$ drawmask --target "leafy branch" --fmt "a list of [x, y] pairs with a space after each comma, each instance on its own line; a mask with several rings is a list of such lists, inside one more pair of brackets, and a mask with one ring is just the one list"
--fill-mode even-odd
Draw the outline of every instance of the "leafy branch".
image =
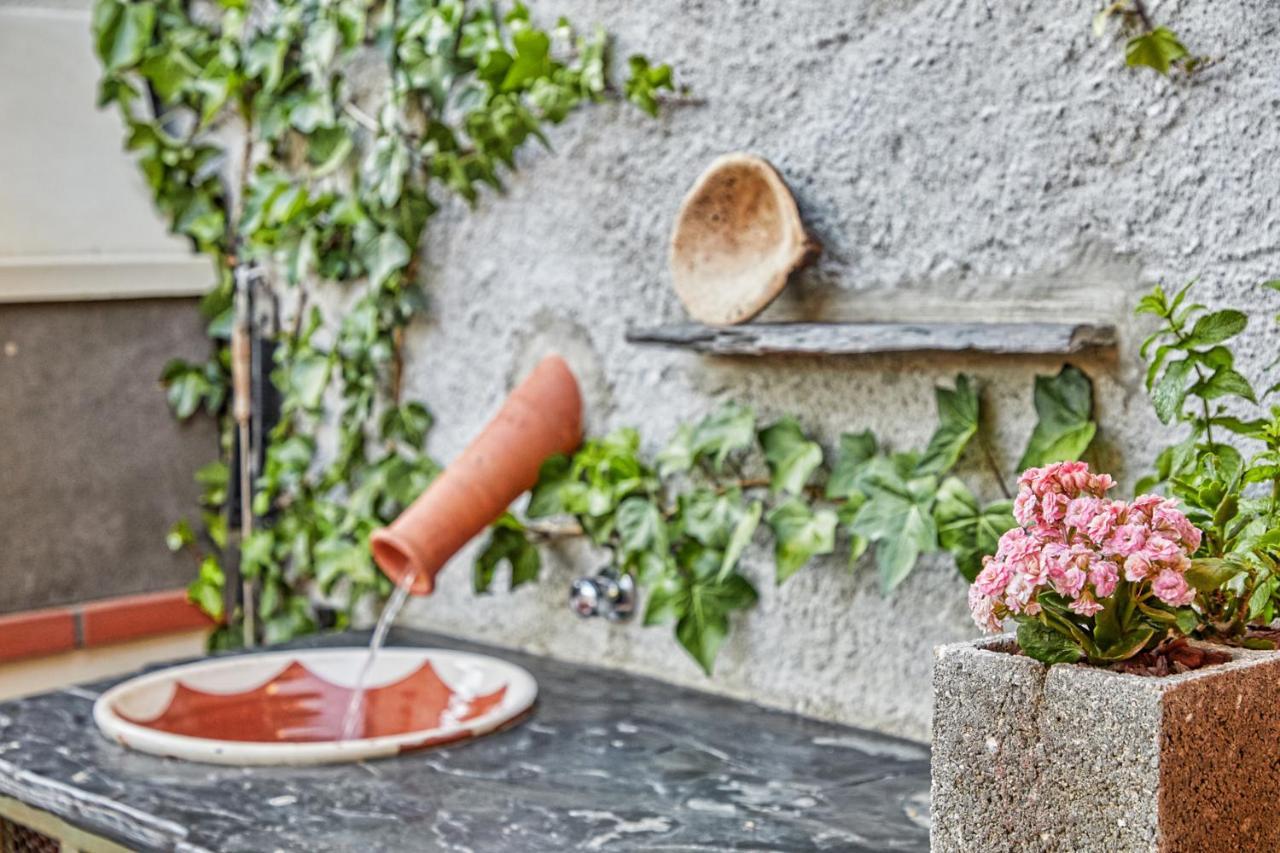
[[[472, 573], [477, 593], [491, 589], [504, 562], [510, 565], [510, 588], [536, 580], [540, 565], [539, 545], [546, 540], [546, 519], [572, 517], [573, 525], [557, 525], [556, 536], [580, 534], [608, 552], [615, 570], [630, 573], [647, 592], [644, 624], [674, 623], [676, 639], [708, 674], [729, 630], [731, 614], [754, 606], [758, 594], [741, 567], [752, 545], [764, 545], [772, 555], [775, 582], [780, 585], [820, 557], [841, 552], [852, 570], [866, 553], [873, 553], [882, 594], [889, 595], [908, 577], [922, 555], [946, 549], [962, 574], [971, 581], [1003, 532], [1015, 525], [1008, 499], [983, 504], [952, 470], [962, 461], [971, 442], [980, 435], [981, 398], [970, 377], [960, 375], [952, 388], [935, 389], [939, 424], [921, 451], [889, 451], [868, 431], [844, 433], [832, 458], [791, 416], [761, 426], [750, 409], [730, 403], [695, 423], [681, 425], [665, 446], [651, 457], [642, 452], [639, 433], [627, 428], [589, 440], [571, 457], [554, 457], [545, 463], [521, 521], [511, 514], [493, 528]], [[1091, 382], [1077, 369], [1068, 365], [1056, 376], [1036, 377], [1034, 400], [1039, 419], [1022, 459], [1031, 466], [1080, 456], [1094, 437]]]
[[[287, 0], [254, 8], [248, 0], [225, 0], [199, 9], [181, 0], [96, 0], [92, 22], [94, 45], [103, 67], [99, 103], [116, 105], [125, 123], [126, 141], [171, 229], [213, 260], [217, 279], [202, 305], [214, 351], [206, 363], [171, 362], [162, 376], [175, 415], [184, 420], [202, 410], [222, 421], [221, 458], [207, 470], [202, 533], [182, 521], [171, 530], [170, 544], [191, 551], [201, 566], [190, 597], [220, 617], [227, 552], [239, 549], [241, 573], [261, 591], [262, 640], [278, 641], [315, 628], [312, 593], [342, 605], [339, 626], [362, 598], [387, 594], [388, 584], [371, 563], [366, 539], [423, 489], [438, 469], [424, 449], [432, 418], [424, 403], [402, 399], [404, 329], [426, 309], [417, 279], [425, 230], [440, 203], [451, 194], [475, 205], [516, 169], [516, 153], [531, 142], [549, 145], [545, 130], [584, 106], [620, 96], [652, 115], [675, 88], [671, 68], [634, 56], [621, 83], [614, 79], [605, 32], [578, 33], [564, 18], [548, 29], [538, 26], [524, 5], [458, 0], [394, 0], [388, 5], [355, 0]], [[241, 543], [227, 536], [227, 462], [232, 445], [226, 409], [235, 268], [248, 264], [265, 271], [294, 313], [279, 323], [272, 380], [282, 397], [282, 418], [268, 437], [265, 462], [254, 483], [253, 510], [265, 522]], [[342, 315], [326, 316], [307, 295], [337, 285], [356, 291]], [[372, 92], [357, 92], [351, 76], [379, 56], [385, 72]], [[328, 424], [336, 425], [335, 451], [320, 462], [315, 434]], [[239, 631], [229, 630], [217, 642], [234, 642]]]
[[[1157, 317], [1160, 326], [1144, 341], [1140, 351], [1149, 364], [1145, 382], [1160, 421], [1186, 425], [1186, 436], [1161, 450], [1155, 460], [1155, 473], [1138, 483], [1139, 490], [1162, 489], [1181, 500], [1188, 517], [1204, 534], [1194, 558], [1200, 595], [1196, 605], [1205, 618], [1205, 635], [1240, 642], [1250, 624], [1270, 624], [1280, 604], [1280, 406], [1263, 407], [1249, 379], [1237, 370], [1231, 343], [1245, 330], [1249, 317], [1234, 308], [1215, 311], [1187, 300], [1194, 281], [1171, 295], [1158, 285], [1138, 303], [1136, 312]], [[1274, 384], [1261, 395], [1262, 400], [1280, 390]], [[1271, 281], [1263, 286], [1280, 291], [1280, 282]]]

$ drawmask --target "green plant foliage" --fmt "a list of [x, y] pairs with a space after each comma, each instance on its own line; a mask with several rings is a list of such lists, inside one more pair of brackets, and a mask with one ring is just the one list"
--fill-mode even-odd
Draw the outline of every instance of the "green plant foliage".
[[510, 568], [509, 589], [513, 590], [523, 584], [537, 579], [541, 566], [541, 556], [535, 545], [526, 537], [524, 526], [510, 514], [506, 514], [492, 527], [487, 544], [477, 557], [473, 567], [473, 587], [476, 593], [488, 592], [501, 562], [506, 561]]
[[1152, 68], [1161, 74], [1167, 74], [1174, 63], [1189, 56], [1188, 50], [1169, 29], [1161, 26], [1151, 31], [1130, 39], [1126, 45], [1126, 64], [1131, 67], [1144, 66]]
[[775, 492], [784, 492], [796, 495], [802, 493], [814, 472], [823, 462], [823, 454], [820, 445], [806, 438], [794, 418], [787, 417], [759, 433], [759, 439], [771, 472], [771, 489]]
[[1130, 67], [1148, 67], [1163, 75], [1168, 75], [1171, 69], [1180, 66], [1187, 74], [1211, 64], [1205, 57], [1193, 56], [1171, 30], [1154, 22], [1146, 7], [1146, 0], [1116, 0], [1105, 7], [1093, 17], [1094, 34], [1100, 37], [1105, 33], [1110, 19], [1120, 20], [1120, 29], [1129, 36], [1125, 45], [1126, 65]]
[[1096, 434], [1096, 425], [1092, 419], [1092, 386], [1087, 377], [1077, 368], [1068, 364], [1054, 377], [1037, 377], [1035, 381], [1034, 404], [1038, 420], [1025, 452], [1018, 464], [1019, 470], [1043, 466], [1054, 462], [1079, 459]]
[[[274, 272], [299, 308], [278, 335], [273, 381], [284, 396], [282, 421], [269, 437], [264, 470], [255, 487], [254, 510], [268, 521], [243, 543], [228, 540], [225, 466], [205, 471], [204, 536], [176, 527], [169, 540], [196, 555], [201, 570], [189, 593], [206, 610], [220, 616], [227, 549], [241, 548], [241, 571], [258, 587], [261, 638], [273, 642], [313, 628], [310, 592], [337, 597], [351, 607], [365, 597], [386, 595], [390, 587], [371, 562], [366, 540], [424, 488], [437, 470], [424, 448], [432, 417], [423, 403], [401, 399], [402, 332], [426, 305], [416, 279], [424, 231], [437, 206], [454, 194], [475, 205], [515, 168], [517, 152], [579, 108], [621, 93], [646, 111], [656, 112], [662, 92], [673, 88], [671, 68], [633, 57], [620, 87], [611, 79], [608, 41], [602, 30], [582, 35], [563, 19], [543, 29], [524, 5], [462, 0], [404, 0], [378, 5], [359, 0], [286, 0], [260, 9], [236, 0], [201, 6], [173, 0], [96, 0], [92, 18], [93, 42], [103, 68], [99, 103], [116, 105], [125, 123], [126, 142], [170, 227], [213, 260], [215, 284], [202, 306], [215, 353], [204, 365], [173, 361], [161, 377], [176, 416], [187, 419], [201, 409], [222, 419], [224, 454], [232, 447], [226, 410], [234, 268], [249, 262]], [[475, 584], [486, 589], [500, 563], [511, 563], [513, 586], [536, 577], [538, 558], [514, 520], [507, 519], [482, 557]], [[339, 284], [356, 290], [337, 317], [306, 308], [316, 287]], [[321, 463], [313, 437], [324, 423], [337, 426], [336, 451]], [[385, 69], [381, 91], [357, 94], [350, 75], [377, 81], [376, 63]], [[602, 495], [573, 495], [575, 510], [597, 505]], [[237, 629], [216, 639], [224, 645], [240, 634]]]
[[915, 454], [902, 453], [889, 457], [880, 456], [869, 461], [863, 473], [862, 486], [867, 499], [852, 519], [851, 530], [876, 545], [876, 560], [882, 592], [889, 593], [903, 581], [914, 567], [919, 556], [937, 549], [938, 532], [933, 517], [933, 506], [937, 496], [938, 483], [936, 475], [918, 473]]
[[777, 582], [781, 584], [797, 572], [815, 556], [833, 552], [835, 544], [835, 531], [838, 519], [834, 511], [827, 509], [814, 510], [804, 501], [793, 497], [771, 510], [766, 519], [775, 536], [775, 555], [777, 567]]
[[1017, 631], [1017, 641], [1019, 646], [1028, 656], [1047, 664], [1078, 662], [1084, 656], [1080, 646], [1071, 640], [1070, 636], [1047, 626], [1038, 621], [1028, 620], [1019, 624]]
[[1017, 525], [1012, 513], [1012, 500], [1001, 500], [982, 506], [963, 482], [958, 477], [948, 477], [938, 491], [933, 517], [938, 529], [938, 544], [954, 556], [958, 571], [971, 583], [982, 568], [982, 557], [995, 553], [1001, 535]]
[[[842, 551], [852, 567], [869, 549], [874, 549], [880, 589], [888, 595], [909, 575], [921, 555], [943, 549], [953, 554], [961, 574], [971, 579], [1004, 532], [1015, 525], [1008, 499], [982, 505], [957, 477], [947, 477], [979, 430], [981, 400], [972, 378], [961, 375], [952, 388], [936, 388], [939, 424], [923, 452], [888, 452], [869, 431], [844, 433], [829, 469], [822, 449], [793, 417], [783, 417], [757, 430], [755, 413], [737, 404], [725, 405], [696, 422], [679, 425], [670, 441], [649, 460], [635, 431], [625, 429], [587, 441], [573, 457], [554, 457], [544, 464], [525, 511], [530, 520], [571, 515], [585, 535], [610, 552], [614, 569], [630, 573], [647, 594], [645, 624], [674, 623], [676, 639], [708, 674], [730, 627], [730, 614], [753, 606], [757, 593], [742, 570], [742, 559], [763, 529], [776, 583], [782, 584], [821, 557]], [[1057, 377], [1037, 377], [1037, 396], [1066, 397], [1084, 416], [1092, 439], [1092, 391], [1087, 377], [1070, 367]], [[494, 566], [509, 553], [523, 554], [511, 535], [523, 525], [506, 519], [493, 529], [476, 568], [477, 588], [487, 588], [494, 580]], [[1037, 436], [1059, 436], [1068, 420], [1081, 435], [1085, 432], [1055, 406], [1041, 405]], [[557, 532], [529, 521], [522, 530], [530, 544]], [[1086, 449], [1078, 442], [1060, 441], [1063, 455]]]
[[[1280, 605], [1280, 406], [1261, 403], [1278, 388], [1274, 385], [1258, 396], [1249, 380], [1236, 369], [1232, 341], [1246, 329], [1249, 317], [1234, 308], [1214, 311], [1188, 300], [1194, 281], [1171, 295], [1158, 285], [1139, 302], [1135, 311], [1158, 318], [1159, 328], [1144, 340], [1141, 351], [1148, 363], [1146, 382], [1156, 414], [1163, 422], [1184, 426], [1185, 435], [1156, 454], [1155, 472], [1138, 483], [1138, 491], [1161, 490], [1179, 499], [1187, 516], [1204, 534], [1188, 578], [1198, 591], [1197, 608], [1203, 616], [1202, 635], [1241, 643], [1249, 625], [1270, 623]], [[1280, 290], [1274, 281], [1263, 286]]]

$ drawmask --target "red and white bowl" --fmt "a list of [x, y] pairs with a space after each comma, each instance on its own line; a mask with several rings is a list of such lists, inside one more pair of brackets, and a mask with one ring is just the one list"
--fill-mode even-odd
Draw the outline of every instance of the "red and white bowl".
[[391, 756], [410, 750], [455, 743], [494, 731], [517, 720], [531, 708], [537, 696], [536, 680], [521, 667], [487, 656], [449, 650], [414, 648], [385, 648], [380, 651], [366, 681], [364, 729], [348, 740], [341, 737], [341, 724], [368, 653], [367, 647], [272, 652], [204, 660], [136, 677], [109, 689], [94, 705], [94, 720], [104, 735], [128, 747], [148, 753], [200, 762], [236, 765], [297, 765], [346, 762]]

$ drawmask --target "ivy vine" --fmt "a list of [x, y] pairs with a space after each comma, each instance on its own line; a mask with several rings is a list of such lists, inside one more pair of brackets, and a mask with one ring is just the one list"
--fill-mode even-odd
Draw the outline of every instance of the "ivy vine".
[[[182, 0], [96, 0], [92, 18], [94, 44], [103, 66], [99, 103], [116, 105], [127, 128], [126, 148], [135, 154], [157, 206], [175, 231], [212, 259], [216, 280], [201, 304], [215, 348], [206, 362], [172, 361], [162, 376], [175, 415], [185, 420], [201, 410], [222, 420], [222, 457], [196, 473], [204, 489], [201, 525], [181, 521], [168, 533], [171, 547], [192, 552], [199, 568], [190, 596], [210, 613], [236, 624], [243, 614], [224, 612], [225, 559], [238, 548], [240, 572], [258, 589], [256, 639], [276, 642], [316, 628], [312, 597], [317, 592], [341, 602], [340, 626], [360, 600], [390, 591], [368, 554], [367, 535], [392, 520], [438, 471], [424, 447], [432, 416], [422, 402], [402, 399], [402, 353], [405, 328], [425, 309], [418, 274], [427, 222], [447, 195], [475, 204], [516, 168], [516, 152], [582, 106], [621, 97], [652, 115], [674, 87], [670, 67], [632, 56], [620, 88], [613, 82], [607, 37], [601, 29], [582, 35], [564, 18], [548, 29], [537, 25], [524, 5], [462, 0], [284, 0], [256, 5], [244, 0], [197, 4]], [[283, 397], [281, 420], [270, 434], [252, 502], [255, 514], [267, 521], [241, 542], [234, 541], [226, 517], [232, 430], [227, 405], [236, 270], [247, 265], [266, 273], [291, 315], [277, 333], [273, 382]], [[331, 283], [356, 289], [341, 316], [325, 315], [316, 294]], [[323, 460], [315, 438], [322, 424], [336, 426], [337, 443]], [[239, 629], [220, 632], [218, 643], [236, 643]]]
[[[696, 423], [682, 425], [662, 450], [651, 457], [642, 452], [639, 433], [628, 428], [590, 439], [572, 457], [556, 456], [546, 462], [521, 519], [510, 513], [494, 526], [472, 569], [476, 592], [490, 591], [502, 563], [509, 563], [511, 589], [537, 579], [541, 563], [539, 548], [549, 537], [583, 536], [608, 552], [613, 569], [630, 574], [646, 592], [645, 624], [674, 623], [676, 639], [708, 674], [730, 627], [730, 614], [756, 604], [757, 590], [739, 570], [747, 546], [763, 538], [772, 552], [776, 584], [782, 584], [820, 556], [842, 551], [851, 570], [872, 550], [882, 594], [889, 595], [909, 576], [923, 554], [947, 550], [964, 578], [972, 581], [1004, 532], [1015, 525], [1006, 479], [981, 431], [981, 397], [972, 378], [960, 374], [952, 387], [935, 389], [939, 424], [924, 449], [895, 451], [885, 447], [870, 431], [844, 433], [832, 458], [789, 416], [761, 426], [750, 409], [729, 403]], [[1037, 419], [1018, 469], [1081, 457], [1095, 437], [1092, 384], [1081, 370], [1069, 365], [1056, 375], [1036, 377], [1033, 396]], [[984, 504], [953, 471], [972, 445], [974, 462], [989, 469], [1006, 496]]]
[[1112, 21], [1118, 21], [1120, 30], [1128, 35], [1125, 47], [1126, 64], [1131, 67], [1148, 67], [1163, 75], [1168, 75], [1171, 69], [1177, 68], [1190, 74], [1213, 63], [1208, 57], [1193, 55], [1173, 31], [1155, 22], [1148, 10], [1145, 0], [1117, 0], [1108, 4], [1093, 17], [1094, 35], [1101, 37]]

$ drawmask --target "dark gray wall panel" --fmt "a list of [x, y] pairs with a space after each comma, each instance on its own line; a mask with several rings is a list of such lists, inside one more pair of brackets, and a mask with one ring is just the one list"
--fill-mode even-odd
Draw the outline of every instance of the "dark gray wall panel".
[[194, 507], [198, 492], [191, 472], [214, 457], [217, 436], [211, 419], [199, 416], [182, 426], [171, 418], [157, 377], [170, 357], [202, 358], [209, 350], [195, 301], [174, 299], [46, 304], [0, 305], [0, 613], [186, 584], [194, 570], [190, 556], [169, 554], [163, 540], [167, 526]]

